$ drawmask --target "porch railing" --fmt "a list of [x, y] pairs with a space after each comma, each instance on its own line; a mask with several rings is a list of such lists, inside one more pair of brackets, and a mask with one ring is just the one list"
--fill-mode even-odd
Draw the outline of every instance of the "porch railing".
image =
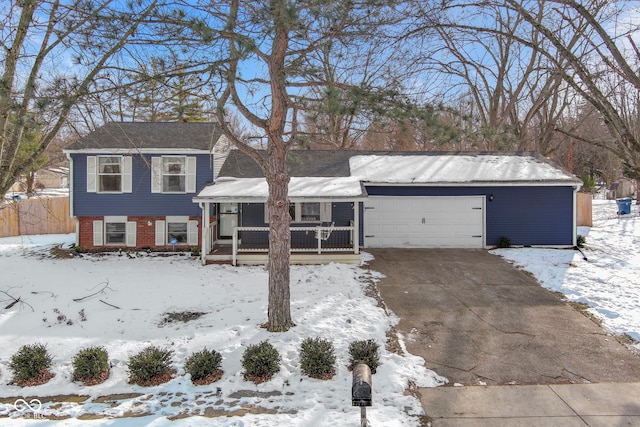
[[[308, 227], [290, 227], [291, 237], [291, 252], [315, 252], [319, 254], [326, 252], [352, 252], [358, 254], [359, 248], [354, 245], [354, 235], [356, 231], [354, 226], [312, 226]], [[268, 239], [269, 227], [236, 227], [233, 232], [232, 251], [232, 262], [235, 266], [238, 253], [255, 252], [268, 252]]]

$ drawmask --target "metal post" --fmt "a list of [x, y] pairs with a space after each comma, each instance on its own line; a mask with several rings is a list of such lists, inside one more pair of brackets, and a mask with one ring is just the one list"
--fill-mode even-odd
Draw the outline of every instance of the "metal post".
[[361, 427], [367, 427], [368, 423], [367, 424], [366, 411], [366, 406], [362, 406], [361, 409]]

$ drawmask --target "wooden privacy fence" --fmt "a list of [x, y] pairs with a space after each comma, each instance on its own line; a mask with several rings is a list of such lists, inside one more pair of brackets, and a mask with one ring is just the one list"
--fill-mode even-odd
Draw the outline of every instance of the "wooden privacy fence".
[[22, 235], [51, 234], [65, 234], [75, 232], [75, 222], [69, 216], [69, 197], [55, 197], [53, 198], [43, 198], [19, 200], [5, 203], [0, 208], [0, 237], [6, 237]]
[[577, 213], [577, 226], [592, 226], [592, 202], [593, 196], [589, 193], [577, 193], [576, 207]]

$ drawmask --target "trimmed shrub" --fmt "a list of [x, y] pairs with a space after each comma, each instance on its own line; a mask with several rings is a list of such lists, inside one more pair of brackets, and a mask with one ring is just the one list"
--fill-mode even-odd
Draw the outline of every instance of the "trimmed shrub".
[[[171, 363], [172, 351], [167, 349], [161, 349], [154, 346], [149, 346], [130, 358], [128, 363], [130, 374], [130, 381], [142, 385], [151, 385], [155, 383], [165, 382], [169, 379], [172, 372], [171, 367]], [[159, 377], [165, 377], [163, 382], [158, 380]]]
[[[52, 357], [48, 352], [44, 344], [37, 343], [32, 345], [23, 345], [11, 358], [9, 367], [14, 376], [14, 380], [20, 385], [24, 385], [31, 380], [42, 378], [47, 374], [52, 362]], [[48, 378], [44, 382], [37, 381], [37, 383], [44, 383], [53, 376], [49, 374]]]
[[242, 364], [245, 370], [244, 378], [258, 384], [266, 381], [271, 378], [273, 374], [279, 372], [280, 368], [280, 356], [277, 350], [266, 340], [258, 344], [249, 346], [245, 351], [243, 355]]
[[353, 369], [358, 364], [363, 363], [368, 365], [372, 373], [375, 373], [379, 363], [379, 356], [378, 352], [379, 346], [374, 340], [370, 339], [366, 340], [352, 342], [349, 346], [350, 362], [350, 368]]
[[504, 236], [503, 236], [501, 237], [500, 238], [497, 247], [500, 248], [510, 248], [511, 246], [511, 241], [508, 237]]
[[72, 363], [74, 367], [73, 376], [74, 381], [80, 381], [88, 385], [94, 385], [103, 382], [108, 378], [109, 372], [108, 352], [102, 347], [97, 346], [81, 350], [73, 358]]
[[335, 364], [336, 358], [334, 352], [334, 348], [332, 343], [326, 340], [319, 338], [307, 338], [301, 343], [300, 350], [300, 357], [301, 369], [303, 373], [313, 378], [324, 379], [330, 379], [335, 373]]
[[188, 358], [185, 365], [185, 369], [191, 376], [192, 381], [195, 383], [204, 382], [208, 383], [216, 381], [220, 378], [222, 372], [220, 369], [222, 358], [221, 354], [214, 350], [207, 350], [206, 348], [201, 351], [194, 353]]

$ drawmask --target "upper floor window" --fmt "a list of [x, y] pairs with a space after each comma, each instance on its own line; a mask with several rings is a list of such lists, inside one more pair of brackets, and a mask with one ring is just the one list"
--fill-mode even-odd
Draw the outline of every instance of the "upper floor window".
[[98, 185], [97, 192], [122, 192], [122, 157], [118, 156], [116, 157], [98, 157]]
[[196, 158], [187, 156], [160, 156], [152, 158], [152, 193], [194, 193], [196, 190]]
[[162, 157], [162, 192], [185, 192], [186, 172], [186, 157]]
[[128, 193], [132, 191], [132, 160], [130, 156], [87, 156], [87, 192], [110, 193]]

